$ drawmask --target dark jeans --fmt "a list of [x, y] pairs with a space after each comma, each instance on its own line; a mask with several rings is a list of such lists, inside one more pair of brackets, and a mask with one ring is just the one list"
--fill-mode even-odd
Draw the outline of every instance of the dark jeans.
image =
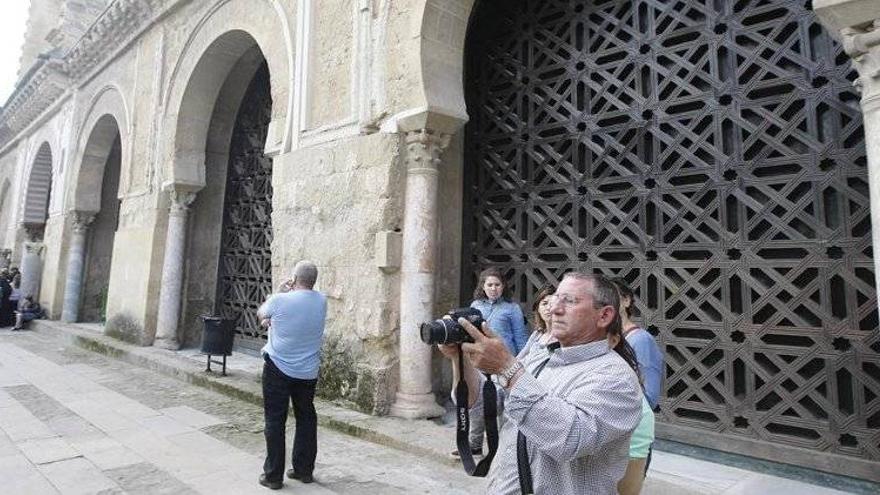
[[264, 472], [268, 481], [279, 481], [283, 480], [285, 461], [285, 436], [289, 402], [293, 405], [296, 427], [292, 457], [292, 467], [297, 474], [309, 475], [313, 473], [317, 450], [317, 417], [314, 405], [314, 398], [317, 379], [305, 380], [288, 377], [276, 367], [268, 356], [264, 356], [265, 363], [262, 378], [264, 404], [265, 436], [267, 447], [267, 455], [264, 464]]

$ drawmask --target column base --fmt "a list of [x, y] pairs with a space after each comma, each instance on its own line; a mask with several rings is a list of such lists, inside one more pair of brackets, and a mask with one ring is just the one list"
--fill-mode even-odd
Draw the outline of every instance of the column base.
[[154, 341], [153, 346], [165, 349], [170, 350], [176, 351], [180, 349], [180, 344], [174, 339], [156, 338]]
[[442, 416], [445, 412], [444, 408], [437, 403], [434, 394], [410, 394], [398, 392], [396, 395], [396, 399], [390, 410], [390, 415], [393, 416], [408, 419], [424, 419]]

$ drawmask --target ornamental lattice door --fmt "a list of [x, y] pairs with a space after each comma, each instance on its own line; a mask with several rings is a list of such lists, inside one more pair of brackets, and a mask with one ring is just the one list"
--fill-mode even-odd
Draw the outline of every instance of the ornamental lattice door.
[[272, 159], [263, 155], [271, 113], [272, 104], [270, 91], [268, 66], [264, 63], [251, 81], [238, 113], [231, 140], [225, 192], [223, 229], [221, 241], [217, 299], [217, 310], [223, 317], [235, 320], [236, 345], [258, 350], [263, 344], [266, 336], [256, 317], [257, 308], [272, 292], [271, 265]]
[[466, 133], [463, 298], [467, 300], [479, 268], [494, 264], [507, 270], [515, 296], [529, 306], [538, 286], [576, 268], [627, 278], [637, 293], [639, 313], [666, 352], [666, 373], [660, 432], [668, 438], [768, 457], [784, 454], [787, 462], [818, 466], [824, 461], [815, 452], [844, 455], [856, 462], [880, 460], [880, 347], [873, 267], [864, 136], [853, 71], [840, 46], [825, 33], [803, 0], [521, 0], [481, 2], [472, 18], [467, 51], [466, 80], [470, 120]]

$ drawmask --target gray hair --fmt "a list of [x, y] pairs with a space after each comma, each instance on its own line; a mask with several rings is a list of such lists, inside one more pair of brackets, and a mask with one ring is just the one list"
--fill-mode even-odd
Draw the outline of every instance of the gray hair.
[[603, 275], [576, 271], [564, 273], [563, 279], [573, 279], [591, 282], [591, 286], [590, 294], [594, 302], [594, 307], [598, 309], [605, 306], [619, 307], [619, 294], [615, 286], [612, 281]]
[[317, 279], [318, 273], [316, 266], [312, 262], [303, 260], [297, 263], [294, 269], [295, 284], [311, 289], [315, 284]]
[[613, 282], [603, 275], [574, 271], [565, 273], [563, 279], [572, 279], [586, 281], [590, 282], [589, 294], [593, 301], [593, 308], [599, 309], [605, 306], [611, 306], [615, 311], [615, 317], [608, 329], [609, 334], [620, 334], [622, 325], [619, 311], [620, 301], [620, 297], [617, 289]]

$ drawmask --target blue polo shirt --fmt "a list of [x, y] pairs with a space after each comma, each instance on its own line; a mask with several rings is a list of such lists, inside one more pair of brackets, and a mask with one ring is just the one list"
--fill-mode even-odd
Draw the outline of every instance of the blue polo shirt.
[[289, 377], [299, 379], [317, 379], [320, 362], [320, 354], [325, 324], [327, 304], [325, 295], [313, 290], [294, 290], [286, 293], [273, 294], [262, 309], [264, 315], [271, 320], [267, 344], [262, 348], [262, 353], [268, 355], [279, 370]]

